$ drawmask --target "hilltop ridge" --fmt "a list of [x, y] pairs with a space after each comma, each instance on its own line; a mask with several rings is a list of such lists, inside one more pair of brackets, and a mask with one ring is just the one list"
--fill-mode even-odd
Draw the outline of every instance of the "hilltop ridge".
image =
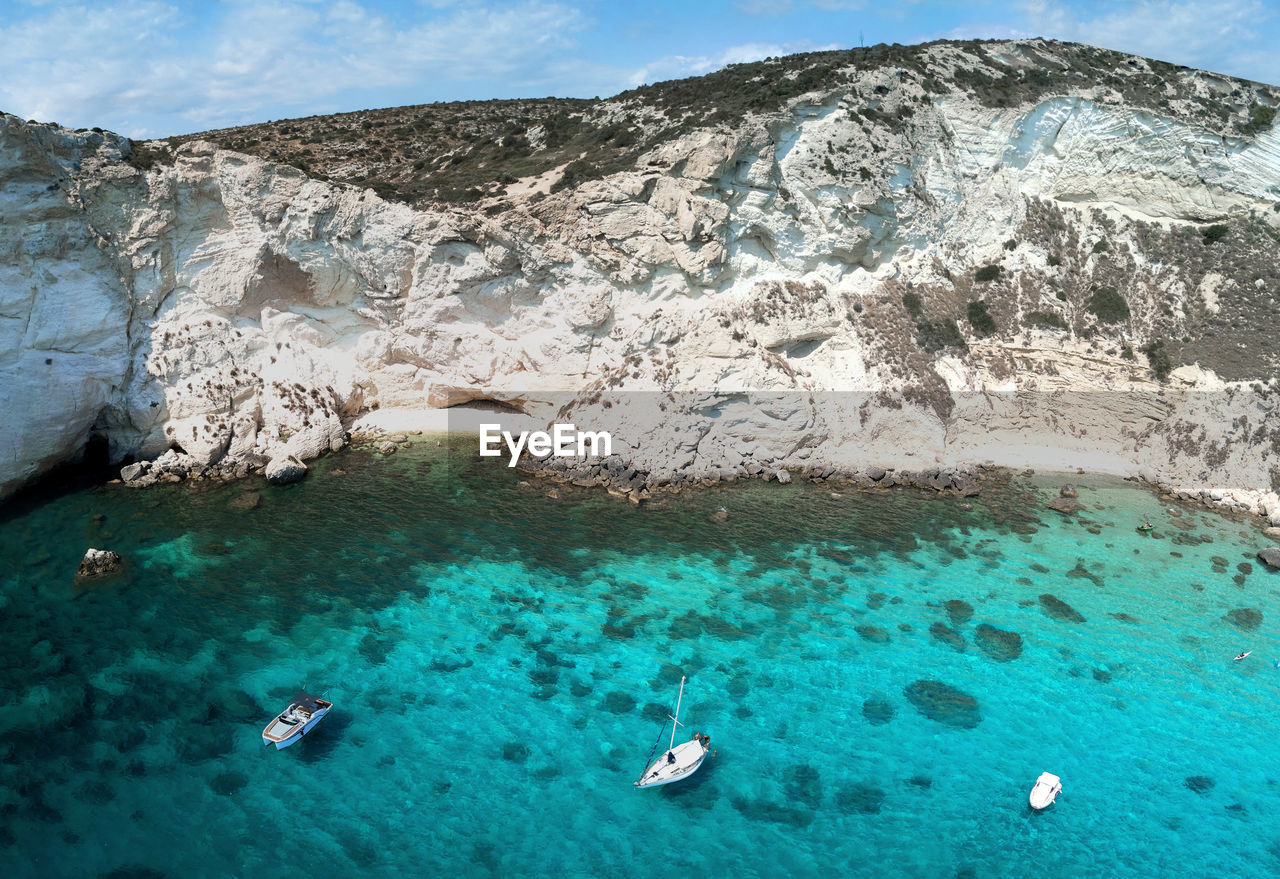
[[[799, 54], [728, 66], [710, 74], [637, 87], [604, 100], [557, 98], [454, 102], [365, 110], [240, 126], [167, 138], [148, 146], [164, 156], [174, 146], [196, 139], [299, 168], [314, 177], [370, 187], [381, 196], [414, 205], [481, 202], [496, 209], [511, 202], [506, 190], [517, 181], [550, 175], [549, 186], [561, 188], [628, 168], [647, 152], [697, 128], [735, 128], [749, 118], [775, 118], [799, 97], [838, 95], [864, 112], [867, 124], [892, 128], [904, 122], [919, 105], [963, 95], [990, 109], [1017, 107], [1051, 94], [1092, 94], [1097, 102], [1143, 108], [1183, 121], [1209, 122], [1242, 137], [1269, 123], [1280, 94], [1275, 87], [1080, 44], [1033, 39], [1006, 43], [943, 40], [916, 46], [880, 45], [864, 48]], [[853, 88], [859, 74], [883, 69], [896, 75], [864, 93]], [[901, 88], [908, 99], [887, 115], [876, 112]]]

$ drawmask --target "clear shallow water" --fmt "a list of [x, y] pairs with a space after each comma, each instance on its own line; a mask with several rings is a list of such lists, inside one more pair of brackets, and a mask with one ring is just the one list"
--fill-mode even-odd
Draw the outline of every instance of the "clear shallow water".
[[[1082, 482], [1083, 515], [1068, 520], [1042, 507], [1059, 483], [1021, 479], [985, 492], [974, 511], [909, 492], [832, 497], [829, 488], [746, 484], [671, 499], [664, 507], [636, 508], [594, 492], [565, 490], [555, 501], [495, 464], [450, 466], [436, 449], [419, 447], [384, 459], [349, 453], [322, 462], [308, 482], [286, 489], [261, 488], [261, 507], [245, 512], [229, 506], [251, 486], [82, 491], [19, 506], [0, 521], [0, 852], [16, 876], [248, 875], [299, 859], [323, 859], [320, 874], [642, 876], [672, 869], [704, 875], [1028, 875], [1195, 875], [1274, 876], [1280, 868], [1280, 749], [1275, 748], [1280, 578], [1254, 561], [1256, 529], [1188, 508], [1171, 517], [1154, 496], [1121, 483]], [[712, 736], [717, 754], [687, 783], [649, 791], [632, 790], [683, 673], [690, 676], [682, 719]], [[304, 742], [281, 752], [261, 746], [259, 730], [299, 685], [328, 693], [338, 707]], [[71, 578], [87, 545], [114, 547], [130, 561], [125, 576], [81, 590]], [[906, 694], [930, 690], [916, 681], [939, 681], [977, 700], [924, 715]], [[1029, 814], [1025, 795], [1044, 769], [1062, 775], [1066, 793], [1047, 814]], [[1258, 629], [1246, 632], [1225, 616], [1246, 607], [1262, 613]], [[1132, 530], [1145, 517], [1159, 525], [1153, 538]]]

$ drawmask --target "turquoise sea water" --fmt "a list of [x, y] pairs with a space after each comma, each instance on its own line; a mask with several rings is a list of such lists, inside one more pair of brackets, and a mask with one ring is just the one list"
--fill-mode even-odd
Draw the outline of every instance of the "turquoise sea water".
[[[1257, 526], [1167, 504], [1128, 484], [1078, 478], [1086, 511], [1070, 519], [1043, 508], [1061, 481], [1017, 478], [986, 490], [972, 511], [909, 491], [833, 496], [828, 487], [750, 483], [689, 494], [640, 509], [594, 491], [562, 489], [555, 500], [495, 463], [460, 462], [425, 444], [384, 459], [353, 451], [324, 460], [300, 486], [104, 487], [11, 506], [0, 521], [0, 849], [11, 876], [271, 876], [310, 862], [312, 875], [697, 876], [1275, 876], [1280, 869], [1280, 749], [1277, 743], [1279, 578], [1256, 563]], [[710, 732], [716, 753], [689, 782], [644, 792], [632, 789], [685, 673], [684, 733]], [[328, 694], [337, 707], [304, 741], [282, 752], [262, 747], [259, 730], [300, 685]], [[81, 589], [71, 575], [86, 546], [115, 548], [129, 560], [123, 576]], [[1030, 813], [1026, 794], [1042, 770], [1061, 775], [1066, 792], [1047, 813]], [[250, 489], [262, 492], [258, 509], [237, 511], [230, 503]], [[1158, 525], [1150, 538], [1133, 530], [1146, 517]]]

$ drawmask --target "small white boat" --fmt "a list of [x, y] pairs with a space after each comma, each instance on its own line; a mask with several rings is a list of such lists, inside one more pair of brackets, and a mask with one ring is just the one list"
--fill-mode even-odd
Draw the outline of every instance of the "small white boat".
[[675, 713], [668, 718], [674, 722], [668, 750], [644, 770], [639, 779], [634, 782], [635, 787], [640, 788], [663, 785], [686, 778], [694, 773], [701, 765], [709, 750], [710, 736], [696, 733], [693, 738], [677, 746], [673, 742], [678, 727], [683, 725], [678, 720], [685, 678], [682, 677]]
[[1053, 804], [1056, 798], [1062, 791], [1062, 785], [1059, 777], [1048, 772], [1043, 772], [1037, 780], [1030, 793], [1029, 800], [1031, 807], [1036, 810], [1042, 810]]
[[273, 719], [263, 731], [262, 738], [264, 745], [274, 744], [277, 749], [282, 749], [297, 742], [321, 720], [332, 707], [332, 703], [304, 692], [300, 692], [293, 697], [287, 708]]
[[1238, 662], [1248, 657], [1254, 651], [1246, 651], [1236, 655], [1233, 659], [1234, 662]]

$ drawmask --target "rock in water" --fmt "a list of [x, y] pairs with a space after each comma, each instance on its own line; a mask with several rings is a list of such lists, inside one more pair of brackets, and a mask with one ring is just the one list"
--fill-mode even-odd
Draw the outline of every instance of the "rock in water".
[[895, 713], [894, 707], [887, 699], [872, 697], [864, 701], [862, 708], [863, 716], [873, 725], [883, 725], [892, 720]]
[[789, 484], [792, 480], [790, 472], [784, 469], [780, 469], [776, 472], [775, 477], [780, 484]]
[[1274, 570], [1280, 570], [1280, 548], [1274, 547], [1267, 547], [1257, 553], [1257, 558], [1270, 568]]
[[930, 633], [931, 637], [959, 652], [964, 652], [967, 646], [963, 636], [955, 630], [940, 622], [935, 622], [930, 627]]
[[265, 473], [268, 482], [278, 485], [284, 485], [297, 482], [304, 478], [308, 469], [306, 465], [296, 457], [290, 455], [283, 457], [273, 458], [268, 462]]
[[1186, 778], [1184, 783], [1187, 788], [1199, 794], [1206, 794], [1215, 787], [1215, 781], [1211, 777], [1198, 775]]
[[881, 627], [872, 625], [857, 625], [855, 630], [862, 638], [872, 643], [883, 644], [889, 643], [890, 639], [888, 631]]
[[139, 462], [130, 464], [121, 467], [120, 476], [121, 480], [128, 484], [136, 481], [146, 473], [148, 466], [146, 462]]
[[1084, 617], [1067, 603], [1050, 594], [1046, 593], [1039, 596], [1039, 601], [1044, 611], [1052, 618], [1059, 621], [1075, 623], [1082, 623], [1086, 621]]
[[973, 617], [973, 606], [964, 600], [956, 599], [945, 601], [945, 608], [952, 626], [959, 626], [968, 622]]
[[77, 578], [94, 578], [104, 576], [118, 572], [124, 563], [121, 556], [113, 551], [90, 548], [86, 552], [78, 567], [76, 574]]
[[1224, 616], [1224, 620], [1244, 631], [1252, 632], [1258, 629], [1262, 622], [1263, 616], [1261, 611], [1253, 608], [1238, 608], [1230, 611]]
[[977, 626], [974, 632], [975, 641], [980, 649], [990, 658], [999, 662], [1008, 662], [1018, 658], [1021, 654], [1022, 640], [1019, 634], [1015, 632], [1002, 630], [985, 623]]
[[383, 455], [389, 455], [395, 453], [397, 448], [396, 443], [391, 441], [385, 441], [379, 445], [377, 451]]
[[1075, 498], [1069, 497], [1058, 497], [1050, 500], [1046, 504], [1049, 508], [1065, 514], [1070, 514], [1078, 512], [1081, 508], [1080, 503]]
[[929, 680], [918, 680], [904, 689], [904, 695], [921, 714], [940, 723], [954, 727], [968, 729], [976, 727], [982, 720], [977, 699], [966, 693], [939, 681]]
[[248, 511], [255, 509], [261, 504], [261, 496], [259, 492], [253, 491], [247, 491], [232, 500], [229, 504], [229, 508]]
[[1078, 491], [1072, 484], [1065, 484], [1060, 490], [1060, 497], [1065, 498], [1071, 498], [1073, 499], [1078, 497]]

